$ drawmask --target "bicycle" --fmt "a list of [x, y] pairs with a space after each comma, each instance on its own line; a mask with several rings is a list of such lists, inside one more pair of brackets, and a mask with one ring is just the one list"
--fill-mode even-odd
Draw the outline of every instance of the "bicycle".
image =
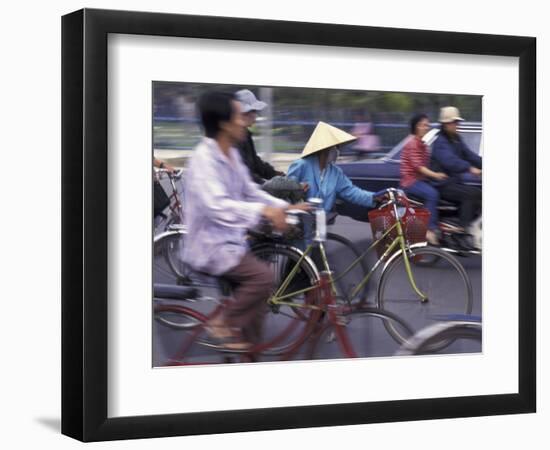
[[[410, 322], [420, 322], [419, 327], [425, 326], [433, 314], [455, 312], [470, 313], [472, 308], [472, 291], [468, 276], [460, 264], [455, 258], [436, 248], [428, 247], [425, 242], [419, 242], [411, 245], [405, 238], [404, 226], [398, 227], [404, 219], [397, 209], [397, 196], [407, 199], [395, 189], [388, 189], [390, 200], [379, 207], [377, 211], [393, 210], [393, 217], [399, 218], [358, 258], [339, 276], [343, 276], [374, 248], [379, 249], [392, 232], [395, 236], [388, 241], [387, 247], [369, 272], [348, 296], [337, 294], [342, 301], [351, 304], [351, 300], [355, 300], [378, 267], [383, 267], [377, 290], [377, 305], [390, 311], [405, 315]], [[324, 249], [324, 240], [317, 237], [304, 252], [283, 242], [262, 244], [253, 248], [255, 255], [271, 264], [274, 269], [277, 289], [269, 304], [269, 308], [274, 318], [293, 317], [303, 318], [303, 311], [295, 306], [302, 302], [307, 289], [295, 290], [288, 288], [296, 276], [307, 286], [314, 286], [319, 278], [319, 270], [308, 255], [314, 245], [319, 246], [323, 259], [324, 269], [331, 270]], [[441, 275], [447, 275], [445, 284], [435, 287], [432, 279], [442, 279]], [[403, 341], [403, 337], [389, 325], [387, 330], [399, 340]], [[436, 258], [435, 268], [428, 265], [429, 271], [422, 262]], [[186, 232], [180, 230], [172, 233], [175, 239]], [[338, 277], [332, 276], [331, 285], [337, 284]], [[366, 300], [363, 296], [358, 303], [361, 307]], [[410, 282], [404, 286], [399, 283], [405, 280]], [[415, 273], [413, 279], [411, 265]], [[423, 295], [422, 291], [431, 295]]]
[[[154, 284], [159, 288], [161, 293], [171, 293], [176, 292], [178, 299], [195, 303], [199, 309], [199, 313], [204, 313], [204, 311], [212, 301], [218, 303], [216, 299], [220, 297], [227, 297], [231, 291], [231, 284], [222, 277], [217, 277], [193, 270], [186, 264], [185, 269], [185, 278], [178, 278], [178, 284]], [[276, 314], [267, 314], [267, 321], [271, 324], [267, 328], [273, 329], [275, 333], [289, 334], [286, 327], [296, 328], [299, 323], [296, 319], [296, 315], [285, 307], [279, 307]], [[162, 243], [170, 239], [182, 242], [185, 235], [185, 230], [176, 230], [164, 233], [156, 238]], [[287, 335], [284, 340], [280, 338], [277, 346], [271, 345], [273, 354], [283, 353], [292, 343]], [[166, 317], [162, 320], [163, 324], [176, 329], [181, 329], [180, 317], [176, 314], [173, 318]], [[312, 284], [318, 279], [318, 274], [305, 266], [305, 275]], [[303, 294], [297, 293], [296, 298], [297, 303], [304, 303]], [[299, 315], [298, 320], [305, 320], [305, 313]], [[193, 295], [183, 296], [180, 292], [188, 293], [192, 291]], [[290, 255], [290, 262], [298, 262], [292, 258], [296, 255]], [[203, 295], [204, 291], [213, 291], [208, 295]], [[169, 282], [174, 283], [170, 278]]]
[[167, 213], [161, 213], [157, 221], [155, 228], [164, 231], [168, 231], [173, 224], [183, 224], [183, 205], [181, 201], [181, 192], [178, 188], [178, 183], [181, 183], [183, 173], [183, 169], [180, 169], [174, 172], [166, 169], [155, 168], [155, 180], [160, 182], [163, 178], [165, 174], [168, 178], [171, 193], [168, 196], [169, 204]]
[[[376, 307], [404, 318], [407, 323], [416, 323], [420, 329], [429, 324], [433, 315], [453, 313], [471, 313], [473, 301], [472, 287], [468, 275], [458, 260], [450, 254], [440, 249], [428, 246], [424, 240], [410, 244], [407, 234], [422, 231], [425, 239], [426, 219], [423, 227], [415, 223], [415, 214], [402, 191], [392, 188], [385, 191], [389, 199], [370, 213], [372, 227], [378, 216], [388, 223], [383, 229], [374, 233], [374, 242], [338, 276], [342, 277], [355, 266], [375, 247], [379, 253], [379, 258], [366, 275], [348, 295], [341, 295], [337, 290], [338, 277], [333, 277], [326, 255], [324, 243], [326, 239], [323, 219], [317, 220], [313, 240], [303, 251], [295, 247], [283, 244], [260, 246], [254, 249], [254, 254], [272, 265], [278, 288], [268, 302], [271, 311], [276, 314], [283, 308], [298, 316], [302, 313], [297, 302], [287, 300], [312, 290], [319, 278], [319, 271], [309, 256], [315, 247], [319, 249], [324, 269], [329, 274], [329, 283], [336, 297], [351, 306], [353, 301], [357, 307], [364, 307], [367, 298], [359, 296], [378, 268], [382, 267], [377, 289]], [[384, 322], [387, 330], [397, 342], [404, 343], [406, 339], [390, 322]], [[304, 288], [292, 290], [291, 284], [297, 275]], [[313, 213], [319, 218], [322, 207], [318, 206]], [[313, 273], [309, 279], [303, 280], [303, 273]], [[423, 263], [434, 260], [430, 265]]]
[[470, 316], [456, 317], [450, 316], [444, 321], [435, 323], [419, 331], [407, 340], [395, 354], [400, 356], [409, 355], [416, 355], [433, 354], [447, 347], [452, 343], [458, 340], [468, 340], [482, 343], [482, 329], [481, 318]]
[[[326, 236], [325, 244], [327, 258], [333, 262], [330, 268], [338, 285], [338, 290], [341, 295], [345, 296], [353, 280], [357, 278], [362, 279], [369, 271], [369, 267], [365, 258], [361, 258], [359, 264], [345, 273], [343, 273], [345, 269], [341, 271], [335, 267], [335, 262], [337, 256], [344, 260], [354, 260], [360, 258], [362, 253], [349, 239], [334, 232], [327, 231]], [[251, 251], [255, 254], [260, 256], [270, 252], [275, 253], [272, 247], [280, 248], [290, 245], [296, 240], [304, 238], [304, 229], [301, 230], [297, 233], [292, 231], [285, 234], [277, 233], [273, 233], [270, 226], [256, 230], [250, 230]], [[319, 254], [311, 258], [312, 263], [316, 266], [318, 272], [326, 269]], [[334, 211], [327, 214], [326, 221], [327, 227], [335, 223], [337, 215]]]
[[[187, 288], [171, 286], [169, 293], [165, 288], [155, 288], [154, 318], [160, 324], [176, 329], [184, 334], [178, 349], [163, 365], [173, 366], [238, 362], [257, 362], [264, 358], [270, 359], [287, 360], [297, 357], [307, 342], [306, 359], [321, 357], [322, 346], [326, 341], [322, 338], [329, 336], [328, 342], [337, 342], [341, 353], [344, 357], [353, 358], [368, 356], [368, 349], [364, 344], [360, 347], [353, 343], [354, 336], [349, 330], [369, 330], [365, 323], [374, 319], [384, 322], [391, 322], [394, 327], [399, 328], [404, 335], [411, 336], [413, 331], [400, 317], [377, 308], [366, 307], [358, 309], [337, 302], [330, 287], [327, 273], [323, 272], [314, 289], [309, 292], [306, 302], [296, 306], [304, 311], [303, 315], [295, 317], [282, 331], [247, 350], [227, 350], [211, 341], [206, 331], [206, 325], [212, 317], [220, 313], [224, 303], [219, 302], [211, 313], [204, 314], [185, 305], [171, 303], [165, 304], [160, 300], [189, 300], [186, 293], [180, 290]], [[283, 352], [275, 348], [292, 334], [291, 345], [286, 345]]]
[[185, 282], [188, 274], [187, 267], [183, 262], [181, 258], [184, 243], [185, 227], [183, 223], [183, 205], [181, 201], [181, 193], [177, 185], [182, 181], [183, 169], [174, 172], [163, 169], [155, 169], [155, 176], [159, 182], [165, 174], [168, 178], [171, 189], [171, 193], [168, 197], [170, 202], [168, 208], [168, 212], [161, 214], [160, 219], [155, 221], [155, 230], [162, 230], [154, 236], [154, 256], [162, 255], [168, 267], [168, 271], [160, 262], [155, 262], [155, 269], [160, 271], [171, 278], [174, 274], [178, 282]]
[[[155, 261], [155, 270], [161, 272], [166, 279], [179, 284], [192, 284], [192, 272], [182, 258], [185, 237], [187, 233], [185, 225], [173, 224], [170, 228], [154, 237], [154, 255], [163, 255], [164, 261]], [[252, 253], [264, 252], [266, 248], [272, 246], [287, 245], [288, 235], [273, 233], [270, 227], [261, 227], [256, 230], [250, 230], [249, 235]], [[362, 255], [358, 248], [348, 239], [335, 233], [327, 232], [327, 255], [344, 255], [344, 259], [351, 258], [356, 259]], [[367, 262], [363, 257], [357, 266], [338, 279], [340, 292], [346, 292], [346, 286], [350, 284], [349, 279], [362, 278], [367, 274], [369, 269]], [[333, 224], [337, 215], [331, 215], [327, 221], [327, 225]], [[336, 275], [340, 272], [335, 271]]]
[[[276, 176], [262, 185], [262, 189], [273, 196], [284, 200], [291, 204], [305, 201], [306, 195], [304, 189], [304, 185], [291, 178], [284, 176]], [[252, 249], [259, 246], [285, 244], [303, 238], [304, 230], [293, 230], [289, 233], [284, 234], [276, 233], [272, 233], [270, 227], [261, 228], [249, 231], [250, 240]], [[355, 259], [362, 254], [355, 245], [348, 239], [338, 234], [328, 231], [326, 234], [326, 242], [327, 254], [331, 260], [333, 255], [337, 255]], [[339, 288], [340, 292], [346, 292], [348, 278], [361, 277], [365, 276], [369, 269], [364, 258], [357, 267], [344, 277], [339, 278]], [[326, 216], [326, 223], [327, 227], [334, 224], [338, 215], [336, 211], [329, 211]], [[322, 269], [322, 262], [314, 256], [312, 261]], [[337, 277], [340, 271], [333, 265], [332, 269]]]

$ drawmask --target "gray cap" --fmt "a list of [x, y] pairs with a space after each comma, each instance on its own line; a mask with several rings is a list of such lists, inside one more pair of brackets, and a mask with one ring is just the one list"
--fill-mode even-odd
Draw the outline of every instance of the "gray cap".
[[245, 113], [252, 111], [260, 111], [264, 109], [267, 105], [265, 102], [259, 101], [251, 91], [246, 89], [244, 89], [235, 93], [236, 98], [241, 104], [242, 108], [242, 112]]

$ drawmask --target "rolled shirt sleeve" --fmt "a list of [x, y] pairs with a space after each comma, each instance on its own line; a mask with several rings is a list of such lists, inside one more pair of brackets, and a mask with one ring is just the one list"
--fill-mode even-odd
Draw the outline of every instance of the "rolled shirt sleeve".
[[373, 207], [373, 193], [354, 186], [350, 179], [346, 176], [340, 168], [337, 168], [338, 172], [338, 180], [336, 185], [337, 195], [343, 199], [351, 203], [366, 207]]

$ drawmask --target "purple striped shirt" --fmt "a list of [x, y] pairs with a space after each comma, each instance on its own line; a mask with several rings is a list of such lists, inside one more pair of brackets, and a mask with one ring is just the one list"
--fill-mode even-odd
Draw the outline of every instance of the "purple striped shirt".
[[247, 230], [257, 225], [261, 218], [261, 212], [265, 205], [284, 208], [288, 205], [285, 201], [273, 197], [260, 189], [251, 179], [248, 169], [242, 161], [237, 149], [231, 148], [229, 153], [230, 157], [226, 157], [215, 140], [204, 137], [194, 150], [189, 162], [185, 177], [184, 200], [184, 215], [188, 233], [185, 240], [183, 258], [192, 268], [215, 275], [220, 275], [237, 266], [248, 249], [246, 238]]

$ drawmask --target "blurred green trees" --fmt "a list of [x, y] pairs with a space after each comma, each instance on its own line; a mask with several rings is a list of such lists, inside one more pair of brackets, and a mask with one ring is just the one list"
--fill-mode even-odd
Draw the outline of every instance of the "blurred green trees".
[[[453, 105], [459, 108], [462, 116], [469, 122], [482, 122], [482, 96], [447, 94], [369, 91], [288, 87], [273, 87], [269, 101], [271, 109], [272, 122], [258, 127], [257, 138], [261, 138], [262, 133], [268, 133], [275, 138], [272, 145], [272, 151], [300, 151], [310, 135], [318, 121], [324, 121], [351, 132], [357, 122], [371, 122], [374, 127], [372, 132], [380, 137], [382, 151], [389, 150], [408, 134], [408, 122], [414, 113], [426, 113], [433, 122], [437, 122], [440, 107]], [[233, 92], [247, 87], [259, 97], [259, 86], [235, 86], [231, 85], [169, 82], [153, 82], [153, 139], [155, 148], [174, 149], [188, 149], [193, 147], [201, 136], [201, 132], [196, 115], [196, 101], [203, 91], [213, 89]]]
[[[392, 120], [407, 121], [412, 113], [423, 112], [436, 122], [440, 107], [452, 105], [458, 107], [466, 120], [479, 122], [482, 118], [481, 111], [481, 96], [450, 94], [391, 92], [283, 87], [273, 87], [273, 105], [274, 119], [278, 120], [277, 113], [282, 113], [283, 116], [293, 116], [306, 119], [353, 121], [359, 116], [378, 122], [376, 115]], [[258, 94], [258, 88], [254, 86], [238, 86], [215, 84], [179, 83], [155, 82], [153, 86], [154, 111], [177, 114], [178, 106], [182, 99], [192, 104], [205, 89], [219, 89], [230, 91], [247, 88]]]

